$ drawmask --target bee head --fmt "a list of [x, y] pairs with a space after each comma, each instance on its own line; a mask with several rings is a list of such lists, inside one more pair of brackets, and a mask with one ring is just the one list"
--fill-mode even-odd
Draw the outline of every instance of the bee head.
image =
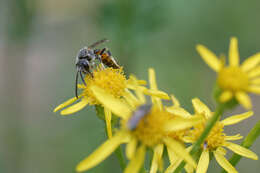
[[95, 59], [96, 58], [93, 50], [86, 47], [85, 47], [81, 49], [80, 50], [77, 56], [77, 57], [79, 60], [84, 59], [88, 59], [86, 60], [91, 61]]

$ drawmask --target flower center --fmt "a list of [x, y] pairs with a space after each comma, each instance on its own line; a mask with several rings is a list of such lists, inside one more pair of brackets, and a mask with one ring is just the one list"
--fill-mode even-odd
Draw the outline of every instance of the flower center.
[[135, 137], [144, 144], [150, 147], [152, 147], [158, 144], [162, 143], [162, 141], [163, 137], [167, 135], [167, 134], [164, 129], [163, 126], [167, 121], [173, 117], [173, 115], [165, 111], [162, 111], [157, 108], [153, 108], [151, 111], [140, 120], [136, 128], [132, 132]]
[[[222, 146], [225, 141], [225, 133], [223, 133], [224, 128], [223, 130], [224, 125], [220, 122], [217, 122], [211, 130], [209, 134], [204, 143], [200, 146], [205, 149], [206, 148], [210, 150], [215, 150], [217, 147]], [[195, 126], [193, 130], [192, 129], [191, 133], [193, 137], [193, 140], [197, 140], [200, 136], [201, 135], [205, 128], [205, 123], [201, 123], [201, 124]]]
[[188, 130], [186, 128], [185, 130], [181, 130], [170, 132], [168, 135], [169, 137], [179, 141], [183, 141], [183, 137], [184, 137], [188, 134]]
[[228, 67], [221, 69], [218, 74], [217, 82], [221, 89], [233, 91], [245, 90], [248, 88], [249, 82], [248, 75], [244, 72], [238, 67]]
[[90, 76], [92, 75], [86, 75], [85, 79], [86, 85], [86, 87], [84, 87], [84, 92], [83, 90], [84, 96], [86, 96], [87, 97], [91, 105], [100, 104], [98, 100], [95, 97], [91, 89], [90, 89], [92, 85], [98, 86], [99, 87], [103, 89], [108, 93], [112, 95], [117, 98], [119, 98], [124, 94], [126, 86], [126, 79], [124, 74], [122, 68], [119, 69], [107, 68], [104, 69], [98, 68], [94, 71], [93, 72], [93, 77]]

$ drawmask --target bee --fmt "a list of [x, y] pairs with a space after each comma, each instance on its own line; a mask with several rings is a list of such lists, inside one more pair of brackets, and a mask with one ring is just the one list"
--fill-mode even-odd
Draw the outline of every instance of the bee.
[[107, 48], [99, 49], [95, 49], [95, 47], [105, 42], [106, 42], [110, 41], [106, 39], [101, 39], [103, 40], [100, 40], [87, 47], [80, 49], [76, 57], [76, 63], [75, 61], [76, 66], [76, 70], [77, 70], [76, 74], [75, 85], [75, 94], [78, 99], [78, 93], [77, 88], [79, 75], [84, 85], [86, 85], [83, 74], [86, 75], [88, 74], [92, 76], [93, 77], [92, 69], [97, 66], [96, 61], [97, 59], [102, 65], [104, 68], [104, 65], [117, 69], [120, 68], [120, 67], [114, 58], [111, 54], [111, 53]]
[[152, 105], [150, 104], [145, 104], [140, 106], [133, 112], [133, 113], [131, 118], [129, 119], [127, 123], [127, 127], [131, 130], [135, 130], [137, 126], [141, 119], [145, 116], [151, 111]]

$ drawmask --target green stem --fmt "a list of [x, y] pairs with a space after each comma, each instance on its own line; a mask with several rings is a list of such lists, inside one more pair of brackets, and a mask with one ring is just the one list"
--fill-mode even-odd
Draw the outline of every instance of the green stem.
[[[125, 159], [123, 155], [122, 148], [120, 145], [115, 151], [115, 154], [119, 162], [120, 166], [122, 170], [123, 172], [126, 166], [126, 162]], [[105, 124], [104, 126], [107, 137], [108, 139], [109, 137], [106, 127], [105, 116], [104, 108], [101, 106], [95, 106], [96, 110], [97, 117], [98, 116]], [[117, 120], [115, 117], [114, 119], [112, 114], [112, 121], [117, 121]], [[113, 129], [113, 125], [117, 123], [111, 122], [111, 124]]]
[[[260, 119], [257, 123], [251, 130], [247, 136], [244, 140], [241, 145], [242, 146], [246, 148], [250, 148], [254, 142], [260, 135]], [[237, 154], [232, 154], [234, 155], [230, 158], [229, 162], [234, 166], [236, 166], [236, 165], [240, 160], [242, 156], [241, 156]], [[226, 171], [224, 170], [222, 170], [222, 173], [226, 173]]]
[[[221, 116], [223, 113], [226, 106], [225, 104], [220, 104], [216, 109], [216, 110], [212, 117], [208, 122], [205, 128], [205, 129], [199, 138], [194, 144], [190, 153], [192, 155], [196, 154], [199, 150], [201, 145], [204, 141], [217, 121]], [[179, 166], [178, 166], [174, 172], [174, 173], [178, 173], [184, 168], [185, 164], [185, 163], [183, 160]]]
[[123, 171], [126, 167], [126, 162], [123, 155], [122, 148], [120, 145], [115, 151], [115, 153], [119, 162], [121, 168]]
[[140, 170], [140, 173], [146, 173], [146, 170], [144, 164], [143, 165]]

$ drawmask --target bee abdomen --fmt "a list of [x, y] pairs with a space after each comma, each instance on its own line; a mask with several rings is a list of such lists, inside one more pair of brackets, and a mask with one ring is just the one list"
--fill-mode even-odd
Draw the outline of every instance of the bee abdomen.
[[104, 55], [100, 58], [102, 58], [102, 63], [109, 67], [111, 67], [115, 69], [119, 69], [120, 67], [113, 57], [112, 56]]

